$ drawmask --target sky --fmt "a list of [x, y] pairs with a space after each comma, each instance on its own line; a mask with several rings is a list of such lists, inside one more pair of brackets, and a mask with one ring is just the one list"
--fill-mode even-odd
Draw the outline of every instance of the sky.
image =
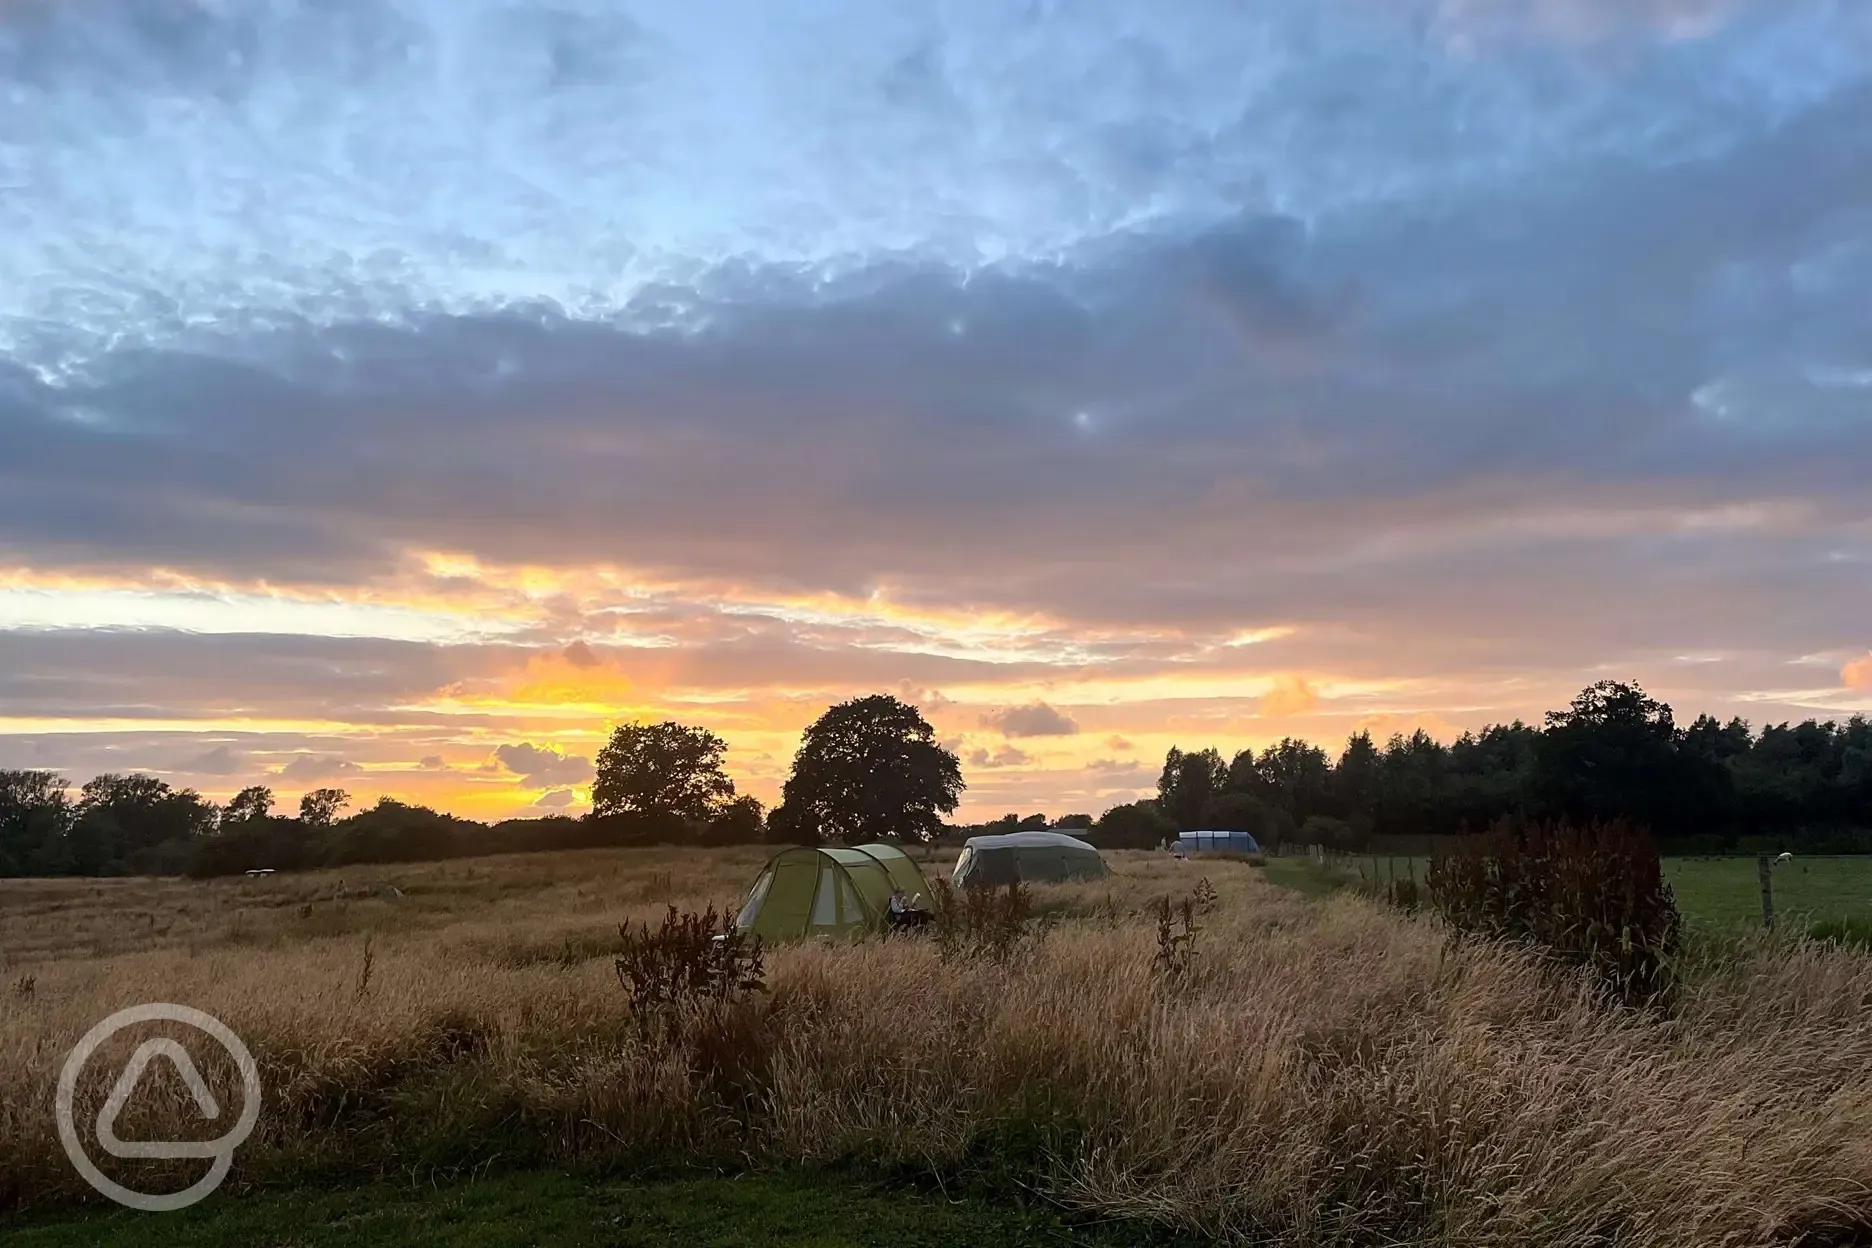
[[964, 817], [1098, 811], [1152, 790], [1165, 750], [1425, 729], [1438, 736], [1554, 709], [1595, 679], [1636, 679], [1679, 710], [1767, 722], [1872, 712], [1872, 4], [1849, 0], [643, 0], [0, 0], [0, 767], [149, 771], [216, 797], [262, 782], [286, 799], [326, 783], [488, 818], [586, 810], [592, 759], [615, 723], [669, 717], [719, 732], [741, 790], [774, 801], [804, 726], [834, 701], [882, 690], [915, 702], [964, 761]]

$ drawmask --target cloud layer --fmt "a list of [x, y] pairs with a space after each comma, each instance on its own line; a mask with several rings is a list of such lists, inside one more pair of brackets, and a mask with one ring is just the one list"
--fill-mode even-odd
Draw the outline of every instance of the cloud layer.
[[1533, 714], [1601, 674], [1640, 675], [1687, 706], [1765, 715], [1861, 710], [1872, 542], [1872, 10], [1815, 0], [1296, 0], [1147, 7], [1109, 3], [560, 3], [31, 0], [0, 12], [0, 764], [151, 766], [210, 788], [307, 769], [483, 810], [570, 801], [610, 720], [677, 713], [725, 731], [755, 792], [770, 793], [811, 713], [849, 693], [907, 687], [982, 771], [970, 801], [1094, 804], [1162, 745]]

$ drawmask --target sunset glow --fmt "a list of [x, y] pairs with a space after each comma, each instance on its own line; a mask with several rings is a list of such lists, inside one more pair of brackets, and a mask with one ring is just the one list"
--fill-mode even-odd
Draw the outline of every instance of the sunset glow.
[[1872, 165], [1872, 8], [1806, 0], [1539, 4], [1294, 0], [1173, 6], [800, 3], [340, 4], [74, 0], [1, 7], [0, 288], [0, 767], [150, 771], [217, 797], [267, 782], [287, 801], [322, 783], [485, 817], [586, 810], [592, 757], [619, 721], [672, 718], [719, 732], [743, 791], [774, 801], [804, 727], [832, 701], [881, 690], [915, 702], [963, 761], [965, 821], [1013, 811], [1094, 812], [1152, 791], [1165, 750], [1464, 729], [1542, 713], [1597, 678], [1635, 679], [1682, 710], [1767, 721], [1872, 711], [1872, 233], [1862, 172]]

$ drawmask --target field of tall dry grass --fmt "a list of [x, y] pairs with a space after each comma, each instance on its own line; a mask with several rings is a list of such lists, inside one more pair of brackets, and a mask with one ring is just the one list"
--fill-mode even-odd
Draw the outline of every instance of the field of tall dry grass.
[[[236, 1159], [234, 1185], [285, 1185], [311, 1173], [456, 1173], [491, 1166], [582, 1163], [614, 1169], [692, 1163], [738, 1168], [823, 1163], [952, 1183], [1019, 1185], [1082, 1209], [1149, 1219], [1242, 1242], [1459, 1245], [1838, 1245], [1872, 1242], [1872, 956], [1763, 936], [1702, 957], [1667, 1015], [1604, 1007], [1582, 981], [1515, 950], [1452, 941], [1435, 923], [1345, 895], [1314, 902], [1268, 884], [1251, 865], [1115, 854], [1116, 879], [1039, 893], [1053, 926], [1006, 961], [942, 955], [928, 939], [769, 950], [766, 992], [653, 1029], [634, 1019], [610, 963], [619, 921], [737, 900], [761, 852], [610, 851], [210, 882], [0, 882], [0, 1207], [37, 1208], [87, 1197], [57, 1141], [51, 1101], [60, 1063], [79, 1035], [114, 1009], [154, 999], [193, 1005], [223, 1018], [255, 1051], [266, 1091], [261, 1126]], [[1200, 876], [1215, 888], [1183, 973], [1163, 970], [1151, 901], [1191, 895]], [[122, 1134], [176, 1136], [197, 1115], [179, 1088], [162, 1082]], [[79, 1121], [89, 1121], [136, 1034], [94, 1059]], [[196, 1178], [201, 1163], [124, 1162], [124, 1177], [173, 1163], [172, 1188]]]

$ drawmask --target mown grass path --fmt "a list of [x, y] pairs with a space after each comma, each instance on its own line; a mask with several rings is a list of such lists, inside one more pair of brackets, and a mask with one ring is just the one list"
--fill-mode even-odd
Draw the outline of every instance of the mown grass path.
[[1049, 1212], [1006, 1208], [975, 1201], [951, 1202], [910, 1192], [867, 1188], [798, 1175], [637, 1183], [590, 1183], [568, 1175], [526, 1172], [443, 1187], [379, 1185], [341, 1190], [305, 1189], [242, 1196], [216, 1195], [190, 1210], [156, 1215], [114, 1209], [58, 1220], [0, 1221], [0, 1241], [12, 1248], [617, 1248], [1087, 1248], [1123, 1248], [1161, 1242], [1139, 1228], [1070, 1226]]

